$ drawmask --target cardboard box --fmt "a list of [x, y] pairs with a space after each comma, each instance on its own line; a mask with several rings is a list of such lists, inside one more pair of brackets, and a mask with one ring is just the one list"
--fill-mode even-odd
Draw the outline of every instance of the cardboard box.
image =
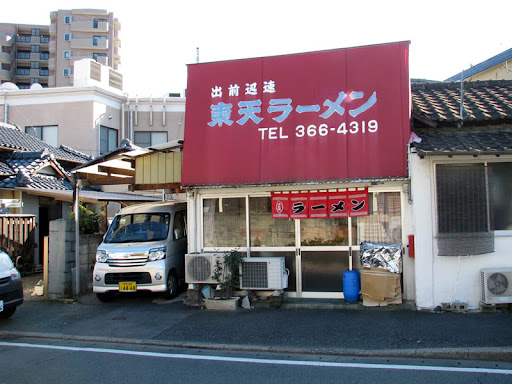
[[389, 305], [398, 304], [402, 304], [402, 298], [401, 294], [397, 297], [392, 299], [380, 300], [381, 301], [371, 299], [371, 298], [366, 295], [362, 295], [363, 302], [363, 306], [375, 307], [379, 306], [380, 307], [384, 307]]
[[361, 271], [361, 294], [363, 298], [363, 305], [368, 306], [386, 306], [389, 304], [402, 304], [400, 274], [393, 273], [383, 269], [377, 268], [366, 268]]

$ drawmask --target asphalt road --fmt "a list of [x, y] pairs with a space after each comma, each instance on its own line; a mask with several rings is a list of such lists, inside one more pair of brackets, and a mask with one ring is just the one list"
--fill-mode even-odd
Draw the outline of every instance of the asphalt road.
[[398, 384], [411, 382], [426, 383], [438, 382], [447, 383], [509, 383], [512, 376], [512, 363], [466, 362], [456, 361], [405, 359], [374, 359], [322, 355], [233, 352], [108, 343], [95, 343], [47, 339], [43, 341], [32, 338], [0, 338], [0, 383], [105, 383], [114, 384], [163, 382], [168, 383], [320, 383], [344, 382], [371, 383], [377, 382]]
[[512, 313], [470, 313], [466, 314], [371, 310], [258, 308], [233, 312], [219, 312], [184, 306], [181, 299], [166, 301], [155, 295], [136, 294], [123, 296], [110, 303], [100, 303], [93, 294], [82, 296], [79, 302], [69, 304], [58, 302], [26, 301], [10, 319], [0, 322], [0, 336], [35, 336], [41, 338], [58, 338], [72, 340], [126, 342], [144, 345], [159, 345], [247, 351], [272, 352], [313, 353], [339, 355], [454, 358], [512, 361]]

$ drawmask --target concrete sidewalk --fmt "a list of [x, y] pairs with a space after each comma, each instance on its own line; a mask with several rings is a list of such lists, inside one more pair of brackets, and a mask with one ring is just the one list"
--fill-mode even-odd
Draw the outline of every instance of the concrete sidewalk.
[[278, 309], [261, 307], [230, 312], [220, 312], [185, 306], [182, 297], [169, 301], [153, 294], [138, 293], [119, 297], [109, 303], [100, 303], [92, 293], [80, 297], [78, 301], [70, 303], [28, 299], [9, 320], [0, 322], [0, 338], [30, 336], [35, 337], [161, 345], [212, 349], [298, 353], [311, 353], [362, 356], [441, 358], [512, 361], [512, 312], [483, 313], [433, 313], [397, 308], [366, 308], [359, 306], [312, 305], [306, 301], [291, 302]]

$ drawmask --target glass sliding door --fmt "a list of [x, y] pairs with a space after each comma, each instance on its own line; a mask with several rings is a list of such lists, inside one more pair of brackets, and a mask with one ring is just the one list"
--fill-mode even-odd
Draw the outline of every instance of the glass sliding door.
[[203, 197], [202, 202], [202, 248], [207, 252], [239, 249], [245, 255], [253, 257], [284, 257], [286, 267], [290, 273], [287, 292], [290, 297], [310, 297], [343, 298], [343, 272], [350, 269], [362, 269], [359, 260], [360, 242], [365, 241], [369, 242], [402, 243], [401, 191], [373, 191], [369, 193], [370, 215], [362, 217], [350, 218], [302, 219], [272, 219], [271, 196], [255, 195], [215, 197]]
[[296, 248], [296, 238], [295, 221], [287, 219], [272, 219], [272, 213], [271, 198], [268, 196], [255, 196], [249, 198], [249, 220], [250, 252], [251, 257], [285, 257], [285, 266], [289, 271], [287, 292], [295, 292], [297, 288], [296, 281], [297, 277]]

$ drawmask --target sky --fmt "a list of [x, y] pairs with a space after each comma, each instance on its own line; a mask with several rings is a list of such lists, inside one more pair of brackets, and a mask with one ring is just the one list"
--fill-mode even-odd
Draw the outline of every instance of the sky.
[[207, 62], [259, 57], [405, 41], [410, 41], [410, 77], [434, 80], [443, 80], [512, 47], [512, 32], [510, 28], [511, 0], [464, 1], [454, 0], [405, 1], [343, 0], [260, 0], [256, 1], [212, 0], [159, 1], [149, 0], [134, 2], [123, 0], [53, 1], [25, 0], [21, 3], [11, 1], [2, 3], [1, 23], [50, 24], [50, 12], [60, 9], [78, 9], [82, 8], [107, 9], [121, 22], [121, 72], [124, 78], [124, 89], [130, 96], [161, 97], [171, 92], [183, 94], [187, 80], [187, 65], [196, 62], [199, 47], [199, 62]]

